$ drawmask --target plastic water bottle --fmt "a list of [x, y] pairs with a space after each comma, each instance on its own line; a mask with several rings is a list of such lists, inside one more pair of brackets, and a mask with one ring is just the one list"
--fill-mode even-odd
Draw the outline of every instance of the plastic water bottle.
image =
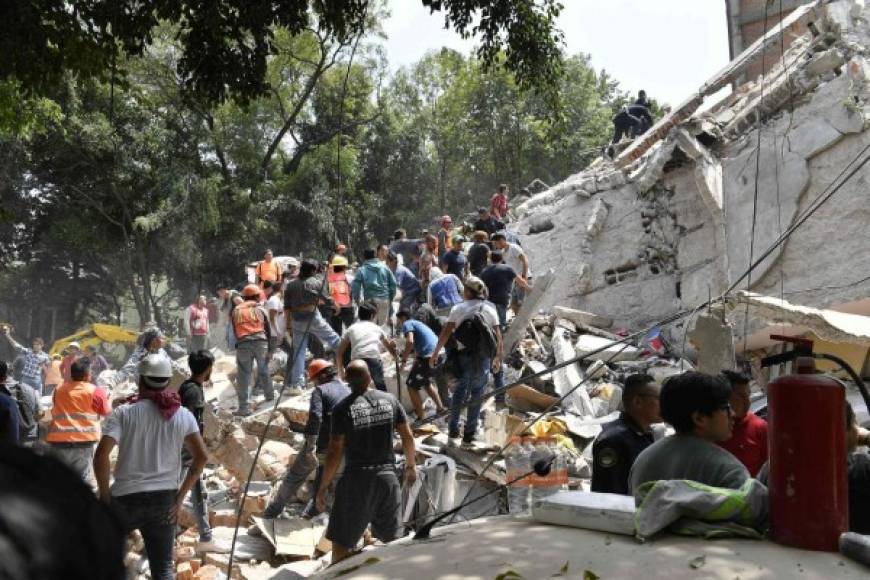
[[[510, 445], [506, 454], [507, 479], [508, 483], [526, 474], [531, 470], [529, 449], [523, 444], [522, 438], [516, 436], [511, 438]], [[528, 515], [530, 511], [528, 477], [512, 483], [508, 487], [508, 505], [509, 513], [513, 515]]]

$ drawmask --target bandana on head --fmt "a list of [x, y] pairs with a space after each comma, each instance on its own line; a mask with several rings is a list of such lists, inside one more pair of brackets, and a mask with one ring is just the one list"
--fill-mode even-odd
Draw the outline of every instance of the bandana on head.
[[135, 400], [142, 400], [144, 399], [152, 401], [158, 408], [165, 421], [169, 421], [180, 407], [181, 403], [179, 396], [176, 392], [165, 389], [159, 390], [144, 387], [140, 387], [138, 396]]

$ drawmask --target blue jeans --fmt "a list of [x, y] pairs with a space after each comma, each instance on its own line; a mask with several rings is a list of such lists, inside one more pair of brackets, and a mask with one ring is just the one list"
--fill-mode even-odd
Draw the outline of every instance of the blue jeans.
[[267, 357], [268, 351], [268, 344], [266, 340], [252, 340], [238, 343], [236, 350], [237, 366], [236, 389], [238, 400], [238, 411], [248, 412], [249, 408], [248, 402], [250, 382], [253, 371], [253, 362], [257, 362], [257, 376], [256, 383], [263, 391], [267, 400], [274, 398], [274, 391], [269, 372]]
[[112, 502], [125, 525], [126, 533], [138, 528], [142, 535], [150, 566], [151, 576], [154, 580], [172, 580], [175, 575], [173, 556], [176, 523], [169, 514], [176, 497], [177, 490], [159, 491], [135, 493], [111, 498]]
[[463, 406], [469, 401], [476, 401], [468, 406], [464, 431], [464, 436], [469, 439], [476, 433], [482, 402], [480, 398], [487, 383], [490, 366], [490, 359], [485, 357], [477, 358], [473, 355], [461, 350], [458, 355], [459, 380], [452, 397], [449, 430], [449, 434], [456, 434], [459, 430], [459, 422]]
[[[507, 329], [507, 305], [495, 304], [496, 309], [498, 316], [501, 332], [504, 333]], [[497, 391], [505, 386], [504, 373], [506, 365], [502, 364], [498, 372], [494, 374], [494, 389]], [[500, 392], [495, 395], [495, 401], [499, 403], [504, 403], [506, 400], [506, 395], [504, 392]]]
[[306, 329], [323, 342], [324, 346], [331, 351], [335, 350], [340, 340], [339, 336], [323, 318], [317, 310], [311, 314], [301, 316], [293, 315], [292, 320], [293, 352], [288, 361], [288, 374], [292, 385], [302, 387], [304, 383], [305, 357], [308, 346], [308, 335]]
[[[193, 508], [193, 513], [199, 533], [199, 538], [201, 542], [208, 542], [212, 540], [212, 532], [208, 520], [208, 511], [206, 503], [206, 496], [202, 479], [200, 476], [190, 493], [190, 497]], [[179, 481], [183, 481], [189, 468], [189, 465], [184, 465], [182, 471], [181, 476]]]

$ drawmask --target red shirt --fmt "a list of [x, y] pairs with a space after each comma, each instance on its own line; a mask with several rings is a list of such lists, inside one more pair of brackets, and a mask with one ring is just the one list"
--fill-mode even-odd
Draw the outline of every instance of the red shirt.
[[718, 444], [730, 452], [743, 463], [753, 477], [757, 475], [761, 467], [768, 460], [768, 426], [765, 420], [758, 417], [753, 412], [748, 412], [744, 418], [735, 422], [731, 439]]
[[499, 193], [497, 193], [492, 196], [491, 201], [490, 213], [494, 215], [498, 219], [503, 220], [507, 213], [508, 209], [508, 200], [506, 195]]

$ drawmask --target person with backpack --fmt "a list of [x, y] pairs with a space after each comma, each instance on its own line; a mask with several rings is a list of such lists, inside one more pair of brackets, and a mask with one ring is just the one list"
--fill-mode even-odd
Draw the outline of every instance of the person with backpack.
[[463, 407], [468, 406], [462, 441], [462, 445], [472, 445], [477, 428], [482, 402], [481, 397], [492, 369], [500, 369], [502, 357], [502, 340], [496, 308], [487, 300], [486, 286], [478, 277], [470, 276], [465, 280], [464, 293], [465, 301], [453, 307], [434, 350], [429, 358], [430, 366], [434, 368], [438, 365], [441, 350], [452, 336], [456, 337], [458, 382], [452, 398], [448, 437], [453, 440], [460, 436], [459, 423]]
[[96, 484], [92, 463], [96, 445], [101, 435], [100, 420], [111, 412], [111, 406], [106, 390], [91, 384], [90, 360], [84, 356], [72, 363], [70, 370], [71, 379], [56, 389], [53, 395], [52, 417], [46, 438], [54, 455], [81, 476], [83, 481], [95, 488]]

